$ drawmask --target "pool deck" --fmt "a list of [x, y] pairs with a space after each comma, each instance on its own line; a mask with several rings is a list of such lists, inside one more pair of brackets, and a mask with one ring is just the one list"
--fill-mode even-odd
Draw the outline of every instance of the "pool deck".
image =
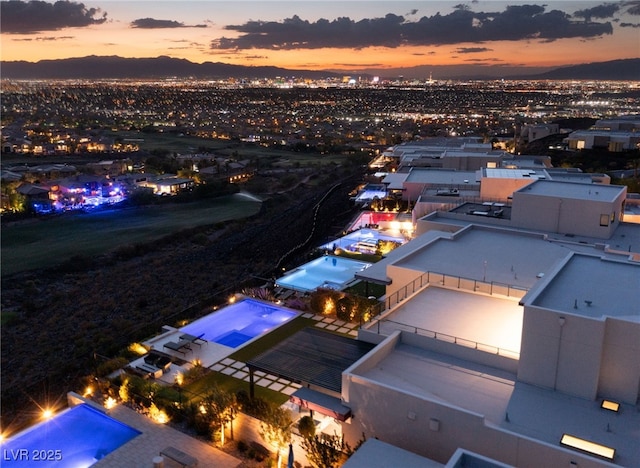
[[[119, 405], [109, 411], [109, 415], [122, 422], [142, 432], [142, 433], [92, 466], [99, 468], [148, 467], [153, 466], [153, 458], [159, 456], [160, 451], [167, 447], [172, 446], [198, 459], [198, 466], [206, 467], [227, 468], [238, 467], [243, 461], [190, 436], [165, 425], [155, 423], [147, 417], [136, 412], [129, 408]], [[180, 466], [172, 463], [165, 459], [165, 467]]]
[[[172, 446], [198, 459], [200, 466], [221, 468], [241, 466], [242, 461], [188, 435], [166, 426], [155, 423], [146, 416], [138, 413], [125, 406], [118, 405], [107, 413], [111, 416], [143, 433], [92, 466], [100, 468], [111, 468], [153, 466], [153, 458], [159, 455], [160, 450]], [[214, 371], [248, 382], [250, 377], [245, 363], [228, 358], [236, 349], [208, 342], [193, 346], [193, 351], [183, 356], [163, 347], [164, 343], [177, 340], [182, 331], [165, 325], [163, 333], [143, 343], [173, 357], [183, 364], [173, 363], [170, 371], [155, 381], [160, 383], [173, 384], [177, 372], [182, 372], [193, 365], [189, 360], [200, 359], [203, 365]], [[301, 313], [302, 317], [314, 319], [316, 327], [351, 336], [356, 338], [359, 325], [342, 321], [335, 318], [305, 313]], [[288, 395], [300, 388], [299, 384], [257, 371], [255, 384]], [[144, 362], [142, 357], [130, 362], [133, 367]], [[165, 459], [165, 468], [180, 466]], [[296, 459], [304, 460], [303, 452], [296, 454]]]
[[[179, 373], [183, 373], [193, 366], [194, 361], [198, 361], [205, 367], [209, 367], [236, 351], [236, 349], [213, 342], [203, 340], [196, 343], [192, 343], [189, 349], [184, 348], [184, 354], [175, 351], [165, 347], [164, 344], [172, 341], [177, 342], [179, 337], [182, 333], [180, 330], [172, 327], [164, 326], [164, 333], [144, 342], [146, 346], [170, 356], [179, 362], [184, 362], [184, 364], [172, 363], [170, 370], [157, 380], [165, 383], [172, 384], [175, 382], [175, 376]], [[140, 358], [132, 362], [132, 367], [144, 364], [144, 358]]]

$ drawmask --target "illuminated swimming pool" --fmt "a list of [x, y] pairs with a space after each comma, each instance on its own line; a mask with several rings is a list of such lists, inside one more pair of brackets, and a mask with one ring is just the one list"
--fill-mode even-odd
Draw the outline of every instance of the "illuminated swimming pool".
[[268, 332], [297, 316], [297, 312], [274, 305], [251, 299], [246, 299], [239, 302], [229, 305], [182, 328], [181, 332], [197, 336], [203, 335], [203, 339], [234, 348]]
[[312, 291], [320, 287], [341, 290], [345, 288], [350, 281], [354, 279], [356, 273], [370, 267], [371, 263], [358, 261], [329, 255], [320, 257], [299, 267], [276, 281], [276, 285], [305, 292]]
[[1, 443], [1, 466], [32, 467], [81, 468], [88, 467], [142, 433], [85, 404], [81, 404], [64, 411], [49, 420], [32, 427]]
[[358, 251], [364, 253], [376, 253], [379, 241], [393, 242], [399, 245], [406, 243], [406, 239], [400, 234], [394, 235], [385, 233], [381, 231], [373, 229], [364, 228], [352, 232], [344, 236], [322, 245], [318, 248], [325, 250], [334, 250], [338, 248], [349, 251]]

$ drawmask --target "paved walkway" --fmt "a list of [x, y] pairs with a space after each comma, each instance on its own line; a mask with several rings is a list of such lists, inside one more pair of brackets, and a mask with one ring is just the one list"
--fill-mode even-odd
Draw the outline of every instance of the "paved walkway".
[[306, 318], [311, 318], [317, 321], [316, 327], [343, 334], [347, 334], [353, 337], [357, 337], [358, 324], [345, 322], [332, 317], [326, 317], [309, 313], [301, 315]]
[[[233, 468], [239, 466], [242, 461], [190, 436], [165, 425], [155, 423], [149, 418], [134, 411], [127, 407], [119, 405], [109, 411], [110, 416], [136, 429], [142, 433], [115, 451], [108, 455], [93, 466], [99, 468], [120, 468], [127, 467], [138, 468], [153, 467], [153, 460], [164, 447], [172, 446], [189, 455], [198, 459], [198, 466], [222, 468]], [[179, 466], [166, 460], [165, 468]]]

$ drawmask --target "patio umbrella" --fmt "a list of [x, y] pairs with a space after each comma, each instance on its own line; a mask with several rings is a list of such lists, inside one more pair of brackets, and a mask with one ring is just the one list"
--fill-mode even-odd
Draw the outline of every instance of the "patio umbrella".
[[287, 468], [294, 468], [294, 458], [293, 447], [291, 443], [289, 445], [289, 452], [288, 459]]

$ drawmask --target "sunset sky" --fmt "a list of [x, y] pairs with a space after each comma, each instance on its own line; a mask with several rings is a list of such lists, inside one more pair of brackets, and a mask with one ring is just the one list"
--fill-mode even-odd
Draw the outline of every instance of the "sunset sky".
[[12, 0], [1, 2], [1, 57], [3, 61], [55, 59], [93, 55], [116, 55], [124, 57], [154, 57], [165, 55], [200, 63], [207, 61], [249, 65], [272, 65], [295, 69], [356, 70], [407, 67], [422, 65], [468, 65], [500, 67], [548, 67], [640, 57], [640, 0], [607, 2], [561, 1], [355, 1], [298, 0], [294, 1], [155, 1], [123, 1], [105, 0], [52, 2]]

